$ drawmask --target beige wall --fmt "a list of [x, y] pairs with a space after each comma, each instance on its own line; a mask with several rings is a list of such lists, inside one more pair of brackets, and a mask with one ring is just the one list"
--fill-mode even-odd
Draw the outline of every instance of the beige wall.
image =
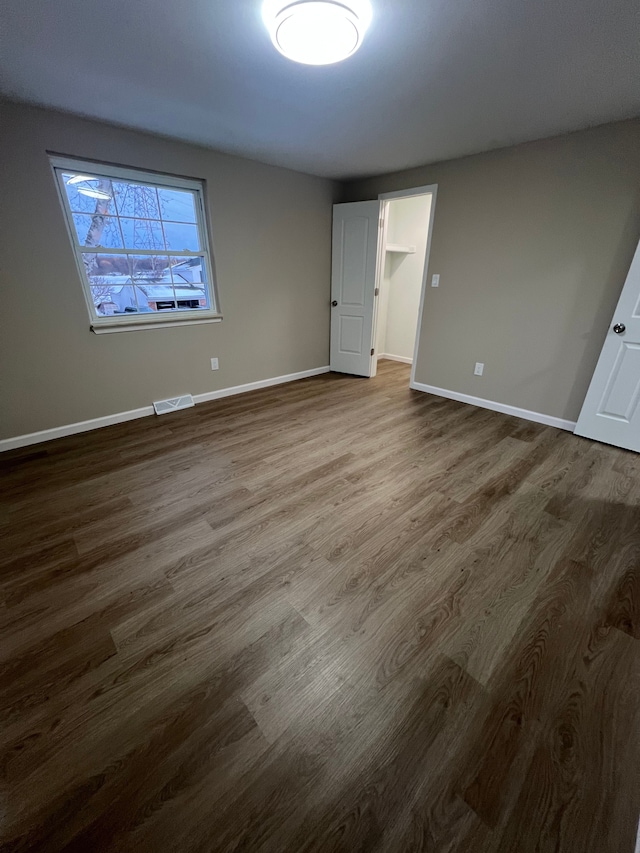
[[[0, 167], [3, 171], [0, 198], [0, 352], [1, 410], [0, 439], [150, 405], [152, 401], [187, 392], [194, 394], [328, 365], [331, 208], [337, 186], [328, 181], [184, 144], [48, 111], [11, 104], [0, 104]], [[78, 277], [46, 151], [206, 179], [219, 291], [224, 320], [218, 324], [95, 335], [91, 331]], [[220, 358], [220, 371], [211, 372], [210, 357]]]
[[[197, 394], [328, 364], [331, 205], [337, 188], [331, 182], [185, 144], [26, 106], [0, 103], [0, 289], [0, 439], [150, 405], [151, 401], [186, 392]], [[343, 200], [374, 198], [380, 192], [438, 183], [429, 274], [441, 274], [440, 289], [427, 288], [416, 381], [571, 420], [576, 419], [640, 232], [640, 119], [344, 185]], [[217, 324], [96, 336], [91, 333], [77, 272], [46, 155], [48, 151], [207, 179], [214, 251], [224, 322]], [[473, 377], [474, 362], [485, 361], [485, 377]], [[210, 357], [220, 358], [220, 371], [210, 371]]]
[[431, 195], [390, 200], [387, 218], [387, 243], [415, 246], [415, 254], [387, 253], [381, 289], [378, 321], [382, 326], [378, 347], [379, 352], [411, 359], [413, 357], [423, 275], [423, 271], [431, 204]]
[[[437, 183], [438, 188], [428, 277], [440, 273], [440, 288], [426, 288], [416, 381], [569, 420], [576, 420], [640, 234], [640, 120], [632, 120], [555, 138], [357, 182], [345, 186], [343, 202], [376, 198], [378, 193]], [[475, 361], [485, 362], [485, 376], [473, 376]]]

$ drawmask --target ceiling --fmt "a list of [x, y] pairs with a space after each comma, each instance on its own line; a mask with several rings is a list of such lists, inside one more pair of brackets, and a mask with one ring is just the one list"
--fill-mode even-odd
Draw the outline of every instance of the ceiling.
[[339, 179], [386, 172], [547, 136], [640, 114], [640, 4], [635, 0], [373, 0], [374, 19], [361, 50], [344, 63], [322, 67], [296, 65], [273, 49], [260, 17], [260, 0], [0, 0], [0, 91], [6, 96], [202, 144], [271, 163]]

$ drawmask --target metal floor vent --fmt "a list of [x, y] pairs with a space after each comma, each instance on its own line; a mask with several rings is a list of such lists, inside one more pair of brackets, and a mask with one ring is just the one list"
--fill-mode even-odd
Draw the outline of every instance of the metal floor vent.
[[179, 397], [158, 401], [153, 403], [154, 408], [157, 415], [171, 412], [195, 406], [192, 394], [188, 394]]

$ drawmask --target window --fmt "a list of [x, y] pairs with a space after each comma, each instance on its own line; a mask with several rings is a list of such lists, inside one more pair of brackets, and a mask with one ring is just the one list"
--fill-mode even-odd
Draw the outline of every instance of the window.
[[213, 322], [220, 319], [207, 234], [202, 182], [57, 157], [51, 157], [89, 312], [92, 329], [96, 332], [138, 329], [156, 325], [184, 323]]

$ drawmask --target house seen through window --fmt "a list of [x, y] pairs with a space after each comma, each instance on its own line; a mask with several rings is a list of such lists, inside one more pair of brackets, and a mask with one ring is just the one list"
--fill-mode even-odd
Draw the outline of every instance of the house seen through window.
[[54, 156], [52, 160], [94, 331], [110, 330], [119, 326], [143, 325], [172, 320], [195, 321], [218, 317], [205, 218], [202, 182], [63, 159]]

